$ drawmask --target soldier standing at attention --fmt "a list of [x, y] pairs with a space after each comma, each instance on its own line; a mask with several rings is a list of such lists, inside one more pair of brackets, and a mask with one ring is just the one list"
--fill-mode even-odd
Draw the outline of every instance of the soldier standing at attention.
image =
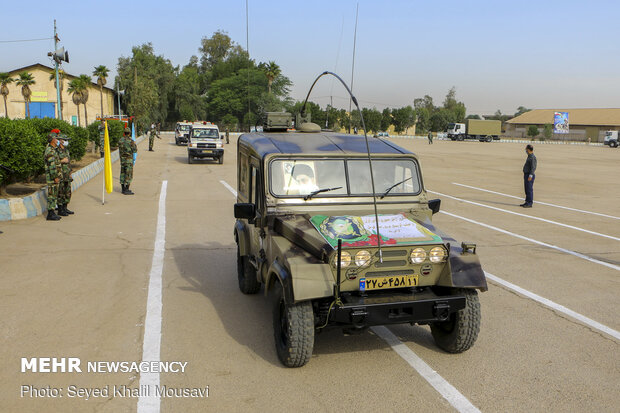
[[45, 149], [44, 156], [46, 179], [48, 189], [47, 200], [47, 210], [48, 212], [46, 220], [52, 220], [56, 221], [62, 219], [55, 212], [57, 205], [57, 199], [60, 180], [62, 172], [60, 161], [57, 150], [58, 143], [57, 138], [59, 131], [60, 130], [54, 129], [47, 136], [48, 144]]
[[155, 137], [156, 135], [158, 139], [161, 139], [159, 135], [157, 134], [156, 125], [152, 123], [149, 135], [149, 151], [153, 151], [153, 146]]
[[131, 130], [126, 127], [122, 136], [119, 141], [119, 154], [121, 167], [120, 178], [122, 189], [122, 194], [127, 195], [133, 195], [134, 193], [129, 189], [133, 176], [133, 167], [134, 165], [133, 154], [137, 152], [137, 147], [135, 143], [131, 138]]
[[433, 136], [432, 131], [429, 130], [428, 137], [429, 144], [433, 144]]
[[59, 142], [57, 148], [58, 155], [60, 160], [62, 173], [60, 179], [57, 204], [58, 215], [62, 216], [66, 216], [74, 214], [74, 212], [68, 209], [67, 206], [71, 199], [72, 194], [71, 189], [71, 183], [73, 179], [71, 176], [72, 169], [70, 163], [70, 155], [68, 147], [68, 137], [64, 134], [60, 134], [58, 138]]
[[100, 157], [103, 158], [104, 156], [104, 121], [101, 121], [101, 122], [98, 127], [99, 135], [99, 143]]
[[526, 208], [531, 208], [533, 204], [533, 186], [535, 178], [535, 171], [537, 167], [537, 160], [533, 152], [533, 147], [530, 143], [526, 147], [527, 158], [523, 168], [524, 178], [524, 186], [526, 198], [524, 203], [519, 206]]
[[225, 132], [226, 140], [226, 144], [229, 144], [229, 129], [227, 126]]

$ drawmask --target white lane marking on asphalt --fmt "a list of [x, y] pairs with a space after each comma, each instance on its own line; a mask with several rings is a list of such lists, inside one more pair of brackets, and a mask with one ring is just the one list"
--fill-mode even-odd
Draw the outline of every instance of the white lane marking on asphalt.
[[514, 233], [500, 228], [477, 221], [444, 211], [439, 211], [441, 213], [490, 229], [521, 239], [559, 251], [597, 264], [602, 265], [615, 270], [620, 271], [620, 266], [598, 260], [583, 254], [570, 250], [540, 241]]
[[564, 227], [587, 233], [598, 236], [610, 239], [617, 241], [620, 241], [620, 238], [588, 230], [578, 227], [546, 219], [525, 214], [523, 214], [495, 207], [472, 201], [467, 200], [433, 191], [427, 190], [429, 192], [441, 196], [453, 199], [459, 201], [487, 208], [506, 213], [541, 221]]
[[487, 272], [485, 272], [486, 277], [492, 281], [503, 286], [508, 289], [514, 291], [518, 294], [538, 302], [551, 309], [562, 313], [591, 327], [615, 338], [620, 341], [620, 332], [604, 325], [568, 308], [518, 286]]
[[[165, 251], [165, 226], [166, 222], [165, 209], [165, 204], [167, 189], [167, 180], [163, 180], [161, 188], [155, 240], [149, 281], [144, 332], [142, 361], [160, 361], [162, 310], [162, 281], [163, 263]], [[158, 413], [160, 409], [160, 398], [156, 396], [149, 396], [141, 395], [138, 400], [137, 413]], [[140, 374], [140, 388], [145, 385], [154, 392], [154, 388], [160, 384], [160, 373], [148, 372]]]
[[[589, 214], [600, 216], [608, 218], [620, 220], [620, 217], [605, 214], [573, 208], [545, 202], [537, 201], [534, 203], [574, 211]], [[523, 197], [520, 197], [490, 190], [463, 184], [454, 182], [452, 184], [476, 190], [490, 193], [512, 198], [517, 199], [523, 199]]]
[[236, 198], [238, 196], [237, 191], [233, 188], [226, 182], [222, 180], [220, 180], [220, 183], [226, 187]]
[[374, 333], [388, 343], [392, 349], [412, 367], [459, 412], [481, 412], [474, 405], [453, 386], [448, 382], [427, 364], [421, 358], [402, 342], [385, 326], [377, 326], [370, 328]]

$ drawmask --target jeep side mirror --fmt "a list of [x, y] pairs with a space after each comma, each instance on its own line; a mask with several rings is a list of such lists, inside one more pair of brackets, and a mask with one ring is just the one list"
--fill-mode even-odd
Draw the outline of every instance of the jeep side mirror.
[[440, 211], [440, 209], [441, 199], [433, 199], [428, 201], [428, 205], [431, 210], [433, 215]]
[[220, 136], [220, 139], [224, 139], [225, 137], [224, 133], [223, 135], [222, 133]]
[[255, 205], [251, 203], [234, 203], [234, 217], [238, 219], [243, 219], [254, 220], [256, 213], [255, 209]]

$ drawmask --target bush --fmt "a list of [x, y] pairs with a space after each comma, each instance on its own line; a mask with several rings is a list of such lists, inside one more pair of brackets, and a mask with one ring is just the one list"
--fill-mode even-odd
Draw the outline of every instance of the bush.
[[539, 129], [534, 125], [530, 125], [527, 130], [527, 135], [532, 138], [536, 137], [539, 133]]
[[[118, 120], [107, 120], [111, 148], [118, 147], [118, 142], [123, 133], [124, 127], [124, 123]], [[88, 140], [94, 143], [99, 148], [99, 129], [98, 127], [101, 122], [97, 121], [88, 126], [87, 130], [88, 136]]]
[[546, 124], [544, 125], [543, 136], [543, 140], [550, 139], [551, 139], [553, 132], [553, 126], [550, 124]]
[[44, 172], [43, 154], [47, 143], [47, 134], [53, 129], [58, 129], [69, 137], [69, 148], [72, 160], [79, 160], [84, 156], [86, 146], [89, 136], [87, 129], [71, 125], [63, 120], [47, 118], [41, 119], [11, 119], [1, 118], [0, 123], [0, 164], [10, 168], [13, 172], [2, 169], [0, 173], [0, 185], [4, 185], [17, 180], [30, 180]]

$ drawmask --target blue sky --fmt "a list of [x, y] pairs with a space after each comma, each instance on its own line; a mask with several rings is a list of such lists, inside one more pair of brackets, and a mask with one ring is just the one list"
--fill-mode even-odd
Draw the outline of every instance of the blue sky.
[[[464, 101], [469, 113], [488, 114], [500, 109], [505, 113], [513, 113], [519, 105], [536, 108], [620, 107], [620, 40], [618, 20], [620, 2], [606, 1], [448, 1], [360, 0], [354, 86], [354, 92], [364, 106], [379, 108], [412, 104], [414, 98], [429, 94], [439, 104], [450, 87], [456, 86], [458, 100]], [[62, 45], [69, 51], [71, 62], [64, 67], [71, 74], [91, 73], [94, 66], [104, 64], [115, 71], [118, 57], [130, 55], [132, 46], [151, 41], [156, 52], [170, 59], [174, 65], [185, 65], [192, 55], [197, 55], [201, 38], [223, 29], [238, 43], [246, 47], [245, 0], [213, 1], [151, 1], [141, 0], [94, 2], [89, 0], [51, 2], [34, 0], [25, 4], [13, 2], [3, 6], [3, 24], [0, 28], [0, 41], [51, 37], [55, 17]], [[250, 18], [250, 55], [258, 61], [275, 60], [293, 83], [292, 98], [302, 99], [316, 76], [324, 70], [334, 70], [350, 83], [356, 0], [308, 1], [269, 1], [249, 0]], [[0, 43], [0, 72], [37, 62], [49, 63], [46, 53], [53, 48], [51, 40], [25, 43]], [[330, 80], [323, 80], [314, 91], [312, 99], [324, 105], [334, 96], [334, 105], [348, 105], [344, 90]]]

